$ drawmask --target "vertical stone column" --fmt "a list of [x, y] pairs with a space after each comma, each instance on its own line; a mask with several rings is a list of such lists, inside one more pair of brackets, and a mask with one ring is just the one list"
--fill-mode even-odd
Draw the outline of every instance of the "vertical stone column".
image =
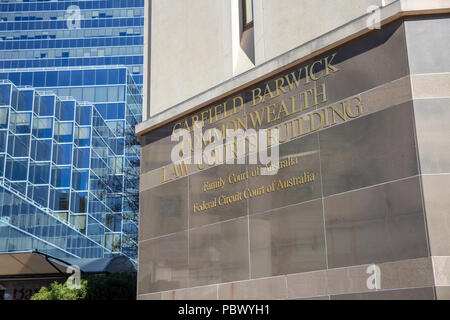
[[432, 260], [437, 299], [450, 299], [450, 126], [450, 60], [448, 56], [450, 45], [448, 38], [448, 30], [450, 26], [450, 18], [409, 19], [405, 22], [405, 26], [413, 96], [418, 152], [422, 185], [430, 254]]

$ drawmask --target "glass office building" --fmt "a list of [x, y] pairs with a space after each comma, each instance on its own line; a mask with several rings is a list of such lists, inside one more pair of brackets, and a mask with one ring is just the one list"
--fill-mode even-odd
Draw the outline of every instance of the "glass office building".
[[144, 0], [112, 0], [54, 1], [47, 0], [35, 1], [1, 0], [0, 5], [0, 69], [64, 67], [75, 66], [124, 65], [128, 66], [136, 84], [141, 87], [143, 76], [143, 50]]
[[[126, 101], [135, 99], [131, 89], [124, 95], [122, 104], [116, 103], [115, 115], [106, 113], [105, 104], [81, 103], [71, 97], [59, 97], [52, 92], [41, 92], [32, 87], [18, 88], [8, 80], [0, 80], [0, 202], [0, 252], [26, 251], [35, 249], [58, 255], [91, 258], [122, 252], [134, 259], [136, 253], [135, 242], [137, 231], [135, 208], [129, 205], [129, 198], [123, 195], [125, 186], [131, 192], [136, 182], [129, 179], [124, 173], [138, 156], [137, 144], [129, 145], [126, 131], [127, 121], [136, 121], [136, 117]], [[125, 77], [122, 91], [132, 86], [130, 76], [126, 80], [126, 68], [117, 68]]]
[[[4, 195], [0, 237], [0, 252], [23, 251], [39, 249], [61, 256], [69, 255], [84, 258], [102, 257], [106, 255], [122, 253], [135, 260], [137, 255], [138, 203], [136, 195], [139, 187], [139, 145], [134, 135], [134, 126], [141, 121], [142, 99], [144, 0], [60, 1], [11, 1], [0, 1], [0, 79], [2, 87], [11, 87], [11, 101], [2, 101], [2, 123], [7, 123], [1, 134], [2, 147], [0, 163], [3, 168], [0, 186]], [[13, 210], [16, 201], [31, 209]], [[37, 215], [42, 213], [44, 221], [30, 216]]]

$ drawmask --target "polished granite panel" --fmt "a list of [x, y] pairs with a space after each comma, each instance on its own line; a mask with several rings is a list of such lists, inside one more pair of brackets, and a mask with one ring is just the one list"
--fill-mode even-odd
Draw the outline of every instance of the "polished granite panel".
[[432, 18], [428, 17], [424, 18], [410, 18], [405, 21], [405, 25], [408, 53], [411, 74], [450, 72], [450, 59], [448, 59], [448, 52], [450, 52], [449, 29], [450, 31], [450, 18], [447, 16], [438, 17]]
[[245, 281], [223, 284], [219, 285], [218, 292], [218, 296], [219, 300], [265, 300], [286, 299], [286, 282], [285, 277], [273, 277], [273, 278]]
[[163, 292], [161, 298], [163, 300], [217, 300], [217, 294], [218, 296], [217, 290], [218, 290], [217, 286], [207, 286], [205, 287], [194, 288], [188, 289], [176, 290]]
[[188, 236], [187, 232], [182, 232], [163, 237], [146, 241], [139, 242], [139, 253], [138, 294], [142, 294], [158, 292], [176, 289], [183, 288], [188, 286]]
[[[275, 104], [275, 110], [279, 110], [279, 106], [284, 102], [290, 114], [282, 118], [285, 120], [292, 119], [304, 113], [358, 94], [373, 88], [408, 75], [408, 64], [406, 51], [404, 27], [399, 21], [386, 26], [381, 30], [375, 30], [366, 37], [353, 41], [351, 46], [342, 46], [303, 64], [290, 69], [244, 91], [246, 106], [245, 110], [246, 114], [251, 115], [256, 119], [256, 112], [265, 119], [271, 119], [270, 123], [264, 122], [261, 129], [283, 122], [268, 113], [274, 109], [266, 107]], [[258, 93], [264, 97], [264, 103], [259, 104], [253, 103], [253, 96], [258, 103]], [[292, 97], [294, 97], [296, 108], [292, 107]], [[309, 70], [310, 74], [306, 76], [305, 68]], [[299, 81], [299, 86], [295, 86], [295, 80]], [[313, 92], [314, 87], [317, 87], [317, 92]], [[291, 112], [302, 108], [302, 111]], [[331, 68], [326, 68], [326, 65], [331, 65]], [[310, 69], [313, 68], [312, 77]], [[248, 123], [253, 125], [253, 120]], [[292, 76], [294, 72], [296, 79]], [[322, 85], [326, 86], [324, 91]]]
[[430, 287], [425, 288], [417, 288], [396, 290], [384, 291], [378, 291], [352, 294], [338, 295], [331, 296], [331, 300], [435, 300], [434, 288]]
[[[256, 190], [262, 186], [265, 186], [263, 195], [249, 198], [249, 211], [250, 215], [289, 205], [319, 198], [321, 197], [320, 170], [319, 151], [317, 134], [312, 134], [305, 137], [288, 142], [280, 145], [280, 161], [285, 164], [290, 163], [290, 166], [280, 167], [276, 175], [261, 175], [248, 179], [248, 185], [250, 190]], [[267, 186], [273, 185], [275, 191], [267, 192]], [[253, 172], [257, 166], [255, 165], [249, 165], [249, 171]], [[297, 179], [293, 186], [288, 186], [292, 178]]]
[[380, 268], [381, 282], [381, 289], [385, 290], [388, 289], [409, 288], [420, 287], [432, 287], [435, 283], [432, 260], [429, 256], [425, 258], [422, 258], [405, 260], [395, 261], [378, 264]]
[[450, 201], [449, 193], [450, 187], [450, 175], [426, 175], [422, 177], [424, 199], [430, 246], [431, 255], [436, 256], [450, 256], [450, 213], [449, 215]]
[[356, 266], [351, 266], [343, 268], [336, 268], [327, 270], [327, 274], [328, 294], [331, 295], [344, 294], [348, 294], [358, 292], [365, 292], [369, 290], [367, 287], [367, 281], [369, 276], [366, 271], [367, 271], [368, 265], [358, 265]]
[[[379, 271], [378, 277], [379, 281], [379, 289], [384, 290], [390, 290], [407, 288], [430, 287], [434, 286], [433, 266], [430, 258], [423, 258], [393, 261], [382, 263], [376, 263]], [[366, 264], [366, 265], [351, 266], [342, 268], [329, 269], [326, 276], [328, 285], [328, 294], [333, 295], [369, 292], [373, 290], [367, 284], [369, 280], [374, 274], [372, 270], [373, 265]]]
[[326, 198], [324, 199], [325, 219], [327, 238], [328, 263], [330, 268], [334, 268], [355, 265], [424, 257], [428, 256], [427, 240], [419, 181], [418, 177], [385, 184]]
[[[333, 103], [347, 97], [352, 96], [381, 85], [400, 78], [409, 74], [409, 71], [405, 41], [405, 33], [403, 24], [398, 21], [385, 26], [380, 30], [375, 30], [363, 38], [357, 40], [346, 46], [338, 47], [336, 58], [336, 65], [341, 71], [330, 74], [326, 81], [328, 84], [327, 96], [329, 101]], [[318, 81], [318, 85], [321, 85], [322, 81]]]
[[149, 300], [147, 301], [154, 300], [161, 300], [162, 296], [162, 294], [160, 293], [154, 293], [152, 294], [148, 294], [138, 295], [137, 300]]
[[322, 200], [317, 200], [298, 205], [290, 206], [286, 208], [275, 210], [265, 214], [257, 215], [250, 217], [250, 244], [251, 266], [251, 278], [257, 278], [304, 272], [314, 270], [326, 269], [326, 259], [324, 227], [322, 205]]
[[406, 103], [338, 126], [319, 132], [324, 196], [327, 196], [355, 189], [412, 176], [418, 174], [418, 169], [414, 133], [412, 103]]
[[302, 300], [309, 301], [307, 300], [316, 301], [324, 300], [326, 301], [330, 300], [330, 296], [326, 295], [328, 296], [320, 296], [308, 298], [304, 298], [292, 299], [295, 300]]
[[450, 99], [421, 99], [414, 101], [414, 109], [416, 125], [419, 156], [421, 170], [423, 174], [450, 173], [450, 128], [448, 124], [450, 123]]
[[141, 140], [141, 174], [148, 172], [161, 167], [170, 163], [172, 163], [171, 158], [171, 151], [176, 142], [171, 142], [172, 126], [166, 125], [144, 136]]
[[301, 274], [288, 275], [287, 280], [288, 298], [293, 299], [315, 297], [326, 297], [326, 300], [329, 300], [328, 291], [327, 270], [320, 270], [322, 271], [299, 273]]
[[160, 236], [185, 230], [188, 228], [188, 184], [187, 177], [140, 193], [140, 235], [139, 237], [140, 241]]
[[366, 115], [398, 105], [412, 100], [413, 99], [412, 95], [411, 80], [410, 76], [406, 76], [404, 77], [393, 81], [367, 91], [361, 94], [361, 99], [363, 103], [363, 114]]
[[172, 146], [168, 143], [170, 143], [168, 139], [164, 139], [159, 142], [156, 142], [150, 145], [145, 146], [141, 148], [141, 173], [145, 173], [153, 170], [168, 164], [172, 162], [170, 157]]
[[[189, 227], [191, 228], [236, 218], [247, 215], [247, 200], [243, 197], [234, 197], [236, 193], [244, 190], [247, 186], [247, 180], [244, 180], [230, 184], [229, 181], [235, 181], [234, 177], [242, 174], [246, 172], [246, 165], [225, 165], [227, 164], [214, 167], [189, 176], [189, 216]], [[202, 206], [203, 202], [208, 203], [213, 203], [214, 207], [204, 210]], [[221, 187], [216, 188], [220, 178], [222, 179]], [[207, 188], [213, 185], [215, 189], [209, 190]]]
[[219, 283], [236, 281], [249, 279], [248, 222], [248, 218], [242, 218], [231, 221], [214, 224], [209, 226], [189, 230], [189, 267], [190, 287]]

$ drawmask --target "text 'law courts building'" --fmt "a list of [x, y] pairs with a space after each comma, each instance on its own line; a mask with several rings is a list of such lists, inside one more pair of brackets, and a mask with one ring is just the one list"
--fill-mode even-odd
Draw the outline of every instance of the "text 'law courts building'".
[[[138, 297], [144, 299], [450, 299], [450, 211], [450, 139], [450, 57], [450, 2], [442, 0], [354, 0], [342, 1], [320, 0], [220, 0], [155, 0], [146, 2], [144, 100], [143, 121], [135, 128], [142, 145], [141, 159]], [[267, 134], [269, 149], [278, 144], [279, 159], [271, 165], [251, 161], [250, 140], [243, 161], [223, 162], [218, 154], [229, 154], [217, 147], [199, 162], [194, 161], [198, 148], [205, 154], [215, 139], [205, 136], [210, 131], [223, 138], [236, 129]], [[176, 149], [182, 135], [193, 136], [186, 148]], [[180, 162], [173, 162], [173, 150], [181, 150], [186, 157]]]

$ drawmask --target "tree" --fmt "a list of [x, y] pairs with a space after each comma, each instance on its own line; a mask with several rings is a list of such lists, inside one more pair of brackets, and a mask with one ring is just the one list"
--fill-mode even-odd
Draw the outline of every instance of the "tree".
[[67, 286], [67, 282], [62, 284], [57, 282], [53, 282], [50, 286], [50, 288], [42, 287], [38, 293], [34, 294], [31, 298], [31, 300], [84, 300], [86, 296], [87, 292], [87, 280], [81, 280], [81, 289], [71, 289]]
[[[113, 197], [118, 197], [123, 198], [124, 204], [128, 209], [128, 210], [136, 213], [136, 223], [137, 221], [137, 213], [139, 210], [139, 190], [140, 168], [140, 143], [135, 134], [135, 126], [133, 125], [126, 128], [123, 132], [125, 153], [128, 154], [120, 172], [112, 170], [105, 175], [99, 175], [99, 183], [103, 188], [103, 194], [102, 198]], [[112, 206], [111, 209], [116, 212], [121, 212], [122, 210], [121, 206], [116, 207]]]
[[115, 274], [101, 275], [89, 275], [86, 277], [87, 281], [87, 291], [86, 300], [136, 300], [136, 274], [120, 273], [113, 273]]
[[50, 288], [45, 287], [41, 288], [40, 291], [32, 296], [30, 300], [115, 300], [136, 300], [136, 274], [120, 273], [114, 273], [112, 274], [99, 274], [83, 275], [82, 277], [80, 289], [72, 289], [68, 288], [66, 283], [61, 284], [56, 282], [51, 283]]
[[[131, 154], [136, 154], [136, 157], [128, 157], [129, 163], [124, 163], [123, 173], [124, 177], [122, 197], [127, 204], [131, 211], [139, 212], [139, 190], [140, 168], [140, 160], [139, 156], [140, 152], [140, 143], [135, 134], [135, 126], [133, 125], [126, 128], [124, 132], [124, 141], [126, 153]], [[113, 176], [112, 179], [106, 184], [115, 186], [118, 182], [121, 186], [123, 181], [115, 181]]]
[[[135, 134], [135, 126], [131, 125], [124, 129], [123, 134], [126, 157], [120, 172], [111, 170], [107, 175], [99, 176], [99, 183], [103, 188], [103, 198], [108, 199], [107, 202], [114, 214], [118, 214], [122, 216], [122, 226], [131, 221], [137, 227], [139, 223], [139, 190], [140, 168], [140, 143]], [[137, 246], [137, 234], [128, 235], [124, 233], [116, 247], [109, 248], [114, 252], [120, 252], [125, 253], [131, 250]], [[114, 231], [110, 225], [106, 226]]]

